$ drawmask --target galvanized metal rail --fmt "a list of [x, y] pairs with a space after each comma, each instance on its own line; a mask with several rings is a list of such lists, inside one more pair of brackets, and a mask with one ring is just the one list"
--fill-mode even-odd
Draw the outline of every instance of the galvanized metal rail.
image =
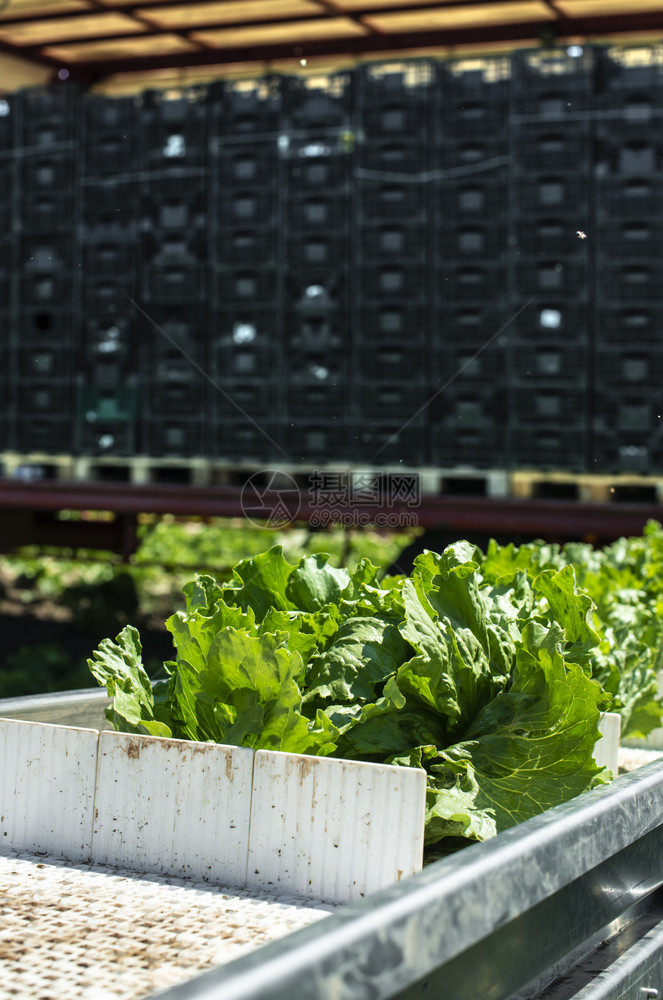
[[654, 1000], [663, 987], [663, 764], [655, 762], [498, 836], [432, 865], [410, 879], [273, 944], [160, 995], [165, 1000], [439, 1000], [503, 1000], [544, 996], [557, 1000], [574, 997], [578, 1000]]

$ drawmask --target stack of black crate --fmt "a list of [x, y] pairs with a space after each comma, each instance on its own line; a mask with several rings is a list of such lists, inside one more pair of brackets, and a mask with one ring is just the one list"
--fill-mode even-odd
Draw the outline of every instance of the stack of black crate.
[[281, 103], [278, 83], [267, 80], [247, 85], [228, 82], [215, 85], [210, 92], [210, 173], [211, 285], [210, 364], [214, 383], [210, 397], [211, 455], [221, 459], [257, 461], [281, 458], [280, 441], [281, 307], [282, 230], [279, 211], [279, 159], [277, 145]]
[[89, 97], [84, 101], [80, 189], [79, 291], [80, 301], [77, 336], [75, 450], [82, 455], [131, 455], [136, 449], [136, 418], [139, 392], [138, 379], [138, 356], [133, 329], [138, 288], [139, 203], [137, 166], [141, 106], [132, 98], [111, 98]]
[[15, 201], [14, 194], [15, 153], [14, 146], [14, 131], [16, 104], [15, 97], [0, 98], [0, 190], [3, 194], [0, 198], [0, 396], [0, 452], [11, 446], [14, 428], [14, 412], [11, 388], [15, 381], [11, 367], [12, 358], [9, 347], [11, 338], [13, 237]]
[[602, 52], [597, 76], [595, 185], [596, 335], [592, 359], [594, 372], [591, 469], [648, 473], [660, 470], [663, 459], [663, 409], [661, 405], [660, 379], [663, 372], [663, 183], [663, 46], [652, 45], [638, 53], [613, 50]]
[[149, 92], [142, 98], [142, 139], [140, 161], [140, 194], [142, 209], [141, 270], [139, 309], [135, 310], [133, 328], [139, 351], [139, 370], [141, 383], [140, 448], [151, 456], [173, 458], [203, 455], [207, 452], [209, 350], [209, 313], [207, 305], [209, 256], [208, 180], [208, 108], [204, 92], [194, 89], [173, 96]]
[[74, 322], [75, 283], [74, 254], [76, 203], [75, 194], [78, 177], [78, 90], [65, 85], [46, 91], [23, 91], [17, 100], [15, 198], [18, 223], [14, 230], [14, 263], [16, 271], [15, 304], [11, 344], [16, 372], [17, 411], [21, 415], [16, 427], [15, 444], [20, 452], [71, 453], [74, 443], [72, 439], [72, 392], [75, 357]]
[[511, 321], [507, 331], [509, 376], [509, 463], [516, 467], [581, 469], [586, 468], [589, 384], [587, 359], [591, 335], [591, 250], [595, 237], [591, 230], [591, 172], [593, 129], [593, 51], [573, 48], [567, 50], [520, 52], [512, 56], [510, 204], [511, 229], [508, 252]]
[[283, 183], [282, 205], [286, 242], [283, 251], [283, 345], [282, 392], [284, 427], [283, 446], [291, 459], [311, 464], [352, 458], [352, 350], [350, 326], [351, 247], [350, 242], [352, 175], [354, 159], [354, 80], [349, 72], [318, 78], [294, 77], [281, 80], [283, 104], [279, 145]]
[[358, 379], [356, 387], [359, 458], [379, 465], [401, 460], [408, 465], [420, 465], [429, 461], [427, 404], [431, 393], [428, 297], [431, 259], [429, 201], [434, 73], [431, 61], [362, 66], [357, 70], [359, 134], [356, 161], [356, 209], [354, 215], [354, 235], [357, 260], [353, 331]]
[[431, 188], [433, 217], [432, 360], [435, 396], [431, 408], [433, 462], [441, 467], [498, 467], [504, 463], [506, 448], [506, 368], [504, 340], [500, 333], [508, 307], [507, 282], [508, 133], [506, 126], [509, 90], [509, 60], [502, 57], [475, 59], [468, 65], [454, 62], [438, 66], [435, 109], [434, 180]]

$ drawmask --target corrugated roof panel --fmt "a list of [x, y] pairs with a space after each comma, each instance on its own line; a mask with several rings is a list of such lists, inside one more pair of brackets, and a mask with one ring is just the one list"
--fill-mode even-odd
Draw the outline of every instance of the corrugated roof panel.
[[6, 27], [0, 27], [0, 39], [15, 45], [38, 45], [66, 39], [104, 36], [117, 34], [142, 33], [148, 29], [133, 18], [122, 14], [110, 13], [76, 17], [30, 21]]
[[188, 28], [210, 24], [220, 24], [279, 19], [291, 16], [300, 17], [311, 17], [320, 16], [325, 13], [323, 9], [311, 0], [240, 0], [236, 2], [201, 3], [189, 3], [184, 5], [150, 8], [134, 12], [139, 16], [143, 16], [156, 25], [167, 28]]
[[615, 15], [630, 15], [639, 13], [660, 12], [662, 7], [661, 0], [560, 0], [556, 5], [563, 15], [573, 17], [599, 17]]
[[292, 22], [274, 25], [262, 25], [250, 28], [224, 29], [194, 32], [190, 36], [193, 40], [219, 48], [246, 46], [292, 41], [293, 45], [307, 40], [361, 36], [368, 33], [366, 28], [354, 21], [344, 18], [326, 18], [312, 22]]
[[0, 10], [0, 20], [10, 20], [19, 17], [27, 17], [36, 18], [40, 16], [81, 11], [90, 11], [96, 9], [86, 0], [13, 0]]
[[170, 55], [188, 52], [199, 51], [198, 47], [180, 36], [168, 34], [132, 39], [110, 40], [76, 44], [45, 47], [43, 51], [46, 56], [64, 63], [93, 62], [129, 58], [138, 59], [158, 55]]
[[523, 2], [509, 2], [505, 3], [455, 6], [447, 8], [436, 8], [429, 10], [371, 15], [364, 18], [365, 23], [384, 33], [404, 33], [429, 30], [473, 28], [504, 25], [508, 24], [555, 20], [555, 13], [540, 0], [523, 0]]

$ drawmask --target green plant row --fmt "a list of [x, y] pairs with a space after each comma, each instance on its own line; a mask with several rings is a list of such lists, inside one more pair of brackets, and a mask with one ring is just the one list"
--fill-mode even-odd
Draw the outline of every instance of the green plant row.
[[165, 664], [169, 678], [152, 685], [142, 664], [138, 630], [128, 625], [114, 640], [104, 640], [89, 662], [92, 673], [113, 698], [108, 717], [116, 729], [177, 738], [422, 767], [427, 771], [426, 841], [433, 853], [443, 853], [469, 841], [482, 840], [612, 777], [593, 758], [601, 712], [615, 707], [623, 714], [626, 733], [644, 735], [661, 721], [655, 685], [661, 647], [657, 561], [663, 557], [663, 532], [652, 523], [641, 539], [622, 540], [601, 553], [586, 546], [555, 547], [539, 542], [519, 547], [491, 544], [485, 554], [469, 542], [457, 542], [440, 554], [425, 552], [416, 559], [412, 575], [380, 579], [379, 571], [365, 558], [351, 570], [332, 566], [326, 554], [308, 555], [291, 564], [279, 546], [238, 563], [225, 583], [201, 574], [184, 586], [186, 608], [167, 619], [176, 657]]

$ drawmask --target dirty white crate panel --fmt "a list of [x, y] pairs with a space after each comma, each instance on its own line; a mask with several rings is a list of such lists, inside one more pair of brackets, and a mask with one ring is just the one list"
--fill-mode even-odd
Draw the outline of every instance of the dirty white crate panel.
[[594, 748], [594, 755], [597, 765], [608, 767], [616, 778], [618, 773], [621, 724], [621, 718], [618, 713], [608, 712], [602, 715], [599, 721], [599, 729], [601, 735]]
[[99, 743], [92, 858], [98, 862], [240, 885], [245, 885], [248, 847], [254, 751], [247, 748], [102, 731]]
[[0, 758], [2, 762], [2, 780], [0, 784], [0, 848], [45, 851], [74, 861], [89, 858], [91, 846], [95, 774], [98, 731], [40, 723], [0, 719]]
[[248, 885], [264, 888], [281, 889], [335, 901], [356, 899], [415, 873], [422, 868], [426, 775], [424, 770], [260, 750], [255, 756], [248, 872]]

